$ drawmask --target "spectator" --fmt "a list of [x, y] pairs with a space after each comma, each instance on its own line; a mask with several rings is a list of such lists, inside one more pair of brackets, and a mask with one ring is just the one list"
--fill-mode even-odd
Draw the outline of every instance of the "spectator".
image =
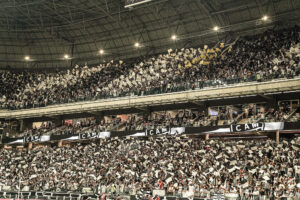
[[23, 151], [0, 149], [0, 185], [11, 186], [11, 190], [18, 190], [19, 182], [21, 187], [28, 186], [31, 190], [54, 191], [79, 191], [83, 188], [89, 187], [95, 192], [100, 184], [103, 195], [108, 192], [116, 192], [117, 188], [124, 187], [124, 192], [130, 192], [134, 195], [142, 191], [166, 188], [170, 194], [188, 194], [192, 197], [198, 190], [201, 196], [206, 196], [210, 193], [238, 193], [244, 198], [261, 194], [279, 197], [288, 196], [294, 199], [297, 191], [295, 166], [300, 166], [299, 153], [300, 139], [294, 139], [290, 141], [284, 140], [278, 144], [271, 140], [247, 141], [206, 141], [195, 139], [172, 137], [161, 137], [157, 138], [139, 139], [135, 138], [127, 139], [107, 139], [100, 145], [93, 143], [73, 145], [69, 147], [44, 147], [33, 149], [28, 152]]
[[158, 55], [133, 64], [127, 64], [122, 61], [116, 62], [112, 60], [111, 62], [90, 68], [86, 66], [80, 68], [76, 65], [74, 69], [64, 72], [52, 73], [48, 74], [44, 73], [14, 72], [0, 72], [0, 104], [3, 108], [16, 109], [20, 109], [44, 106], [54, 104], [92, 100], [102, 98], [110, 98], [137, 95], [146, 95], [187, 90], [201, 89], [205, 87], [212, 87], [250, 81], [267, 81], [272, 79], [285, 78], [291, 78], [300, 75], [300, 63], [299, 26], [291, 29], [286, 29], [277, 31], [269, 30], [262, 34], [254, 36], [241, 38], [230, 44], [219, 43], [216, 47], [209, 49], [206, 44], [203, 49], [185, 48], [173, 50], [171, 49], [165, 54]]

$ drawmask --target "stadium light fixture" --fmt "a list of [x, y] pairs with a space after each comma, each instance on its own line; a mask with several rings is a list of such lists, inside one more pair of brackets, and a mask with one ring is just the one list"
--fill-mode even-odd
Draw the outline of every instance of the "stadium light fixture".
[[137, 41], [134, 45], [136, 47], [140, 47], [140, 45]]
[[103, 55], [104, 54], [104, 50], [102, 49], [100, 49], [99, 52], [100, 55]]
[[177, 36], [176, 35], [172, 35], [171, 38], [172, 40], [176, 40], [177, 38]]
[[25, 56], [24, 59], [25, 61], [29, 61], [30, 59], [30, 57], [29, 56]]
[[216, 25], [213, 29], [214, 31], [218, 31], [219, 29], [218, 25], [217, 27]]
[[67, 54], [65, 54], [64, 57], [65, 59], [69, 59], [69, 55]]
[[268, 20], [268, 16], [266, 15], [265, 14], [262, 18], [263, 21], [267, 21]]

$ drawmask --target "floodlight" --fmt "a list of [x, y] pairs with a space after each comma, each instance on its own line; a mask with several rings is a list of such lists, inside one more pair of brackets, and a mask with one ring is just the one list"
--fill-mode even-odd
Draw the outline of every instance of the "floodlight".
[[266, 15], [265, 14], [262, 18], [263, 21], [267, 21], [268, 20], [268, 16]]
[[140, 47], [140, 45], [137, 41], [134, 45], [136, 47]]
[[214, 31], [218, 31], [219, 29], [218, 25], [217, 27], [216, 25], [213, 29]]

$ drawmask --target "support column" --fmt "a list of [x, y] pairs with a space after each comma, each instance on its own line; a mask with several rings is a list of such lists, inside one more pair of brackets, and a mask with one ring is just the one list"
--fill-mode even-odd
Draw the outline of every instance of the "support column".
[[274, 96], [272, 99], [267, 102], [269, 106], [270, 107], [276, 109], [278, 108], [278, 102], [276, 98]]
[[96, 119], [96, 123], [100, 123], [103, 119], [104, 121], [104, 116], [103, 112], [96, 112], [98, 113], [94, 115], [95, 119]]
[[249, 107], [248, 107], [244, 109], [245, 117], [246, 118], [248, 118], [249, 111]]
[[53, 123], [54, 123], [56, 127], [62, 126], [63, 122], [62, 124], [62, 120], [63, 120], [61, 116], [58, 116], [54, 118]]
[[230, 110], [230, 114], [229, 112], [230, 118], [230, 120], [233, 121], [233, 114], [232, 116], [233, 112], [233, 111], [232, 107], [234, 106], [228, 106], [226, 107], [227, 113], [229, 108]]
[[103, 143], [103, 139], [100, 139], [99, 142], [100, 145], [104, 144]]
[[2, 144], [2, 140], [4, 132], [2, 128], [0, 128], [0, 144]]
[[209, 112], [210, 107], [209, 109], [209, 107], [205, 107], [205, 116], [208, 116]]
[[58, 141], [58, 147], [62, 147], [62, 141]]
[[148, 118], [150, 116], [151, 118], [152, 114], [152, 109], [148, 109], [147, 107], [147, 110], [146, 110], [142, 113], [143, 117]]
[[24, 131], [24, 120], [19, 120], [19, 131], [22, 132]]
[[276, 132], [276, 143], [279, 143], [280, 133], [278, 129]]
[[19, 128], [20, 132], [22, 132], [27, 129], [32, 129], [33, 119], [23, 119], [19, 121], [20, 123], [20, 130]]
[[209, 134], [205, 134], [205, 140], [209, 140]]
[[33, 143], [31, 142], [29, 143], [28, 144], [28, 150], [31, 150], [33, 147]]

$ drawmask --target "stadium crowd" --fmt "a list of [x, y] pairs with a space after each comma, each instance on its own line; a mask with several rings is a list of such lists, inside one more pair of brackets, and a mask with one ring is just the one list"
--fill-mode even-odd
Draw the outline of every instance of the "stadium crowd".
[[167, 195], [209, 197], [211, 193], [237, 193], [241, 199], [256, 199], [260, 196], [293, 199], [299, 198], [300, 192], [299, 178], [300, 156], [300, 138], [289, 141], [285, 139], [278, 144], [271, 140], [237, 141], [228, 141], [191, 139], [184, 137], [151, 137], [147, 139], [131, 138], [108, 138], [100, 143], [76, 144], [66, 147], [41, 147], [25, 151], [0, 149], [0, 186], [10, 187], [10, 190], [28, 189], [38, 191], [79, 191], [87, 187], [97, 194], [110, 193], [124, 193], [135, 195], [140, 191], [165, 190]]
[[145, 129], [150, 130], [175, 127], [193, 127], [216, 126], [245, 123], [270, 122], [283, 122], [295, 115], [294, 122], [300, 121], [296, 114], [299, 113], [299, 109], [291, 109], [288, 103], [282, 103], [276, 109], [264, 104], [259, 104], [255, 106], [261, 108], [254, 112], [253, 104], [248, 104], [237, 106], [238, 111], [231, 111], [231, 107], [222, 106], [218, 107], [218, 110], [208, 109], [209, 114], [202, 111], [188, 109], [162, 112], [156, 112], [152, 114], [134, 114], [128, 115], [123, 119], [119, 116], [113, 116], [105, 117], [98, 121], [92, 117], [90, 118], [74, 119], [72, 123], [66, 121], [61, 125], [56, 125], [50, 121], [48, 122], [44, 122], [38, 127], [35, 126], [31, 129], [27, 129], [21, 133], [6, 135], [6, 137], [37, 136], [35, 135], [49, 135], [53, 134], [58, 135], [75, 135], [81, 133], [87, 133], [111, 131], [122, 131], [145, 130]]
[[122, 61], [114, 61], [91, 68], [85, 66], [81, 68], [77, 66], [74, 69], [57, 73], [8, 72], [0, 72], [0, 104], [2, 108], [16, 109], [29, 108], [69, 102], [135, 95], [145, 95], [179, 91], [193, 89], [201, 89], [205, 87], [223, 85], [251, 81], [263, 81], [281, 78], [292, 78], [300, 74], [300, 57], [299, 26], [292, 29], [282, 30], [269, 30], [262, 34], [254, 36], [241, 38], [230, 44], [219, 43], [216, 47], [210, 48], [206, 45], [202, 48], [185, 48], [173, 50], [171, 49], [166, 53], [143, 60], [134, 64], [127, 64]]
[[131, 120], [125, 122], [125, 130], [138, 130], [163, 128], [176, 127], [197, 127], [209, 125], [208, 122], [209, 117], [205, 115], [205, 112], [195, 111], [180, 111], [175, 114], [171, 115], [171, 113], [164, 112], [158, 113], [152, 116], [148, 115], [147, 115], [143, 117], [139, 117], [131, 118]]

